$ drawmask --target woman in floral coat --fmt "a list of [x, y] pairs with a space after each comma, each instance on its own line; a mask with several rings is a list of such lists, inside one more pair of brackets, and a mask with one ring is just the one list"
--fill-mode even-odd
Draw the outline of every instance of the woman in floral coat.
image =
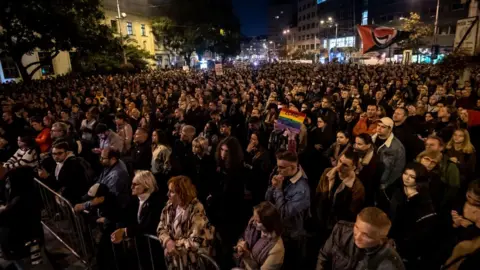
[[178, 176], [170, 179], [168, 183], [168, 194], [169, 200], [162, 212], [159, 225], [157, 231], [158, 236], [164, 248], [169, 269], [180, 268], [180, 262], [184, 269], [198, 269], [200, 266], [198, 253], [203, 253], [209, 255], [212, 246], [212, 242], [214, 235], [214, 229], [210, 224], [202, 204], [197, 198], [196, 190], [190, 179], [185, 176]]

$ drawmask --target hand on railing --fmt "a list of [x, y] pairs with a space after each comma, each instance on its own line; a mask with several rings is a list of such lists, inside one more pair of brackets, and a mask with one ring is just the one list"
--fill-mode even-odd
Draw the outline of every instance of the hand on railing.
[[111, 234], [111, 239], [112, 243], [117, 244], [121, 243], [123, 240], [126, 233], [126, 228], [120, 228], [116, 230]]

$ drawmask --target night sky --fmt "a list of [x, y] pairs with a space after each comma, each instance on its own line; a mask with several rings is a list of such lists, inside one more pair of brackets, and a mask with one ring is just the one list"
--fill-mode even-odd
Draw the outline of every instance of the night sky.
[[241, 22], [241, 29], [242, 33], [246, 36], [255, 36], [268, 34], [267, 33], [268, 0], [233, 0], [234, 9]]

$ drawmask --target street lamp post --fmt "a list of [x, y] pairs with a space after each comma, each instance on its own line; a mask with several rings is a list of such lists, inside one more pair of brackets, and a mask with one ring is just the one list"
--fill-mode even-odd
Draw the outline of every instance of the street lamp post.
[[[290, 34], [290, 29], [287, 29], [283, 31], [283, 34], [288, 36]], [[292, 47], [295, 48], [295, 37], [296, 36], [292, 35]], [[288, 37], [287, 38], [287, 55], [288, 53]]]
[[127, 64], [127, 59], [125, 50], [123, 46], [124, 46], [124, 43], [122, 31], [122, 25], [121, 23], [123, 18], [127, 16], [126, 15], [125, 13], [121, 13], [120, 8], [119, 0], [117, 0], [117, 13], [118, 11], [117, 21], [120, 37], [121, 47], [122, 51], [123, 63], [126, 64]]
[[[338, 23], [334, 23], [333, 19], [332, 17], [328, 17], [327, 21], [321, 20], [320, 23], [322, 25], [326, 24], [330, 27], [335, 26], [335, 48], [337, 47], [338, 39]], [[330, 40], [330, 31], [327, 32], [328, 47], [327, 49], [329, 57], [329, 61], [331, 59], [330, 54], [331, 41]]]

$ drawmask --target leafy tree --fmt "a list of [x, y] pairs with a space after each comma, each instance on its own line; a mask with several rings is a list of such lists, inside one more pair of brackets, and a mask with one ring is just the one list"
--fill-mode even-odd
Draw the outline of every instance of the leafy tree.
[[400, 42], [400, 46], [406, 49], [411, 49], [417, 52], [420, 47], [427, 45], [426, 38], [432, 35], [433, 31], [433, 26], [425, 23], [421, 21], [421, 18], [419, 14], [411, 12], [409, 17], [403, 19], [402, 24], [402, 29], [407, 32], [410, 32], [409, 38], [405, 40]]
[[94, 52], [77, 52], [75, 59], [71, 62], [78, 62], [77, 66], [79, 66], [81, 72], [86, 72], [109, 73], [123, 71], [132, 69], [137, 70], [142, 70], [147, 69], [149, 64], [148, 60], [155, 58], [148, 51], [141, 49], [138, 45], [136, 40], [126, 36], [122, 39], [124, 40], [123, 49], [127, 58], [127, 65], [123, 63], [123, 54], [120, 37], [114, 38], [104, 49]]
[[166, 13], [168, 17], [157, 18], [152, 25], [154, 34], [158, 40], [161, 40], [166, 49], [175, 54], [180, 55], [189, 63], [191, 54], [196, 51], [200, 57], [207, 50], [225, 56], [237, 54], [240, 50], [240, 25], [238, 20], [235, 16], [230, 1], [214, 0], [198, 0], [194, 1], [184, 0], [176, 0], [171, 3]]
[[[15, 62], [24, 80], [30, 80], [34, 73], [58, 55], [62, 51], [69, 51], [73, 49], [91, 51], [107, 46], [112, 36], [109, 28], [100, 22], [105, 18], [100, 8], [100, 0], [64, 0], [60, 1], [54, 0], [0, 0], [0, 54], [10, 56]], [[26, 66], [22, 64], [22, 57], [26, 54], [31, 54], [37, 50], [45, 52], [50, 56], [40, 61], [31, 63]]]

